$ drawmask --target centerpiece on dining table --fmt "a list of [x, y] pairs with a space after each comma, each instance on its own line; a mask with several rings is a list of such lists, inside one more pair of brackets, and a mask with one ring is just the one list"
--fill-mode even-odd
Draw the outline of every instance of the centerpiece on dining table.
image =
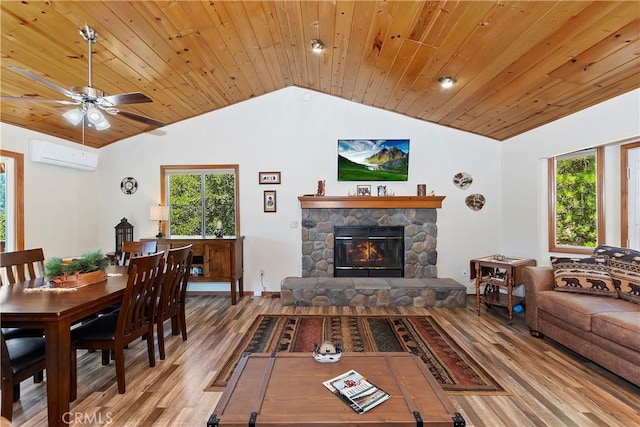
[[99, 251], [88, 252], [79, 257], [65, 258], [52, 258], [45, 263], [45, 275], [53, 287], [78, 287], [101, 282], [107, 279], [105, 270], [110, 261]]

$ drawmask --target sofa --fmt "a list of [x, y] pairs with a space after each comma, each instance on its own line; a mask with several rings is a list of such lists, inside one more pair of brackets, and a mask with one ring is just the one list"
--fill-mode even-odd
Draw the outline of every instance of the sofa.
[[525, 320], [532, 336], [542, 338], [546, 336], [640, 387], [640, 252], [632, 249], [601, 245], [596, 248], [590, 257], [578, 258], [551, 257], [551, 265], [546, 267], [526, 267], [523, 272], [526, 303]]

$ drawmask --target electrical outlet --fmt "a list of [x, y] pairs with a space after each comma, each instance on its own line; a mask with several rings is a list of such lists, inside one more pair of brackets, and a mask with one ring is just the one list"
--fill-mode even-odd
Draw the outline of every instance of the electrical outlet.
[[262, 268], [260, 271], [260, 275], [261, 277], [264, 276], [264, 271]]
[[468, 273], [467, 270], [463, 270], [461, 275], [462, 275], [463, 278], [467, 278], [468, 277]]

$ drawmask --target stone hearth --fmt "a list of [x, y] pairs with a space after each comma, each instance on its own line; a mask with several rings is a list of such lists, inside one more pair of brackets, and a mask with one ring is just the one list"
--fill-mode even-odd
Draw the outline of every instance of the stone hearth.
[[428, 278], [365, 278], [353, 277], [325, 278], [310, 278], [288, 277], [281, 282], [281, 304], [287, 306], [358, 306], [381, 307], [401, 306], [450, 308], [455, 307], [464, 307], [466, 303], [466, 288], [452, 279], [444, 278], [440, 279]]

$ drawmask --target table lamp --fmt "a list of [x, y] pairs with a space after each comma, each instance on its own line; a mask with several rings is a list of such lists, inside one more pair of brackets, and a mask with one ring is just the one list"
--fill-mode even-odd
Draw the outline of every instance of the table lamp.
[[168, 220], [169, 216], [169, 210], [167, 206], [158, 205], [156, 206], [150, 206], [150, 220], [158, 221], [158, 233], [155, 237], [159, 238], [165, 237], [162, 231], [162, 221]]

